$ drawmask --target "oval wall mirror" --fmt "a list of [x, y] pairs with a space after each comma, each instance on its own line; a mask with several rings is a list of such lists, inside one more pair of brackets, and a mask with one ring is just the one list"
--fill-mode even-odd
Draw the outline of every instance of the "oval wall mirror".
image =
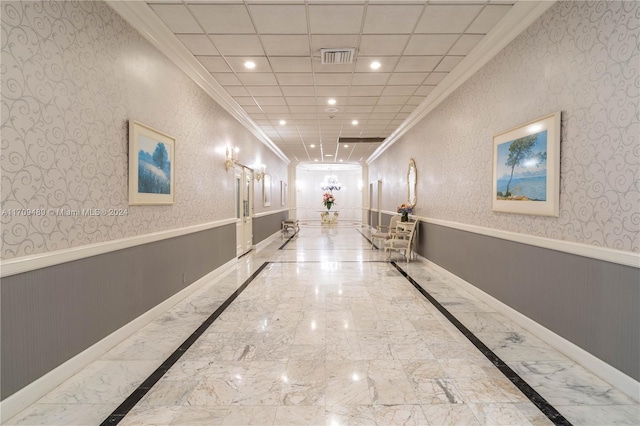
[[417, 170], [415, 162], [412, 157], [409, 162], [408, 172], [407, 176], [408, 192], [408, 204], [414, 207], [417, 201], [417, 194], [416, 190], [417, 182]]

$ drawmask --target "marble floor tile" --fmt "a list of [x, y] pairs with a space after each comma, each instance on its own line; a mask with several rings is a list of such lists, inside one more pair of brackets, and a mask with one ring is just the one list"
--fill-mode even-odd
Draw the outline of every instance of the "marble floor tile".
[[[335, 227], [305, 226], [280, 250], [286, 239], [278, 236], [260, 250], [241, 257], [233, 268], [212, 280], [9, 421], [7, 425], [98, 425], [208, 317], [266, 261], [266, 266], [122, 420], [121, 425], [193, 426], [198, 425], [490, 425], [550, 425], [550, 420], [470, 342], [462, 332], [385, 259], [382, 250], [372, 250], [363, 228], [340, 226]], [[639, 404], [420, 262], [398, 263], [423, 288], [574, 425], [640, 425]]]

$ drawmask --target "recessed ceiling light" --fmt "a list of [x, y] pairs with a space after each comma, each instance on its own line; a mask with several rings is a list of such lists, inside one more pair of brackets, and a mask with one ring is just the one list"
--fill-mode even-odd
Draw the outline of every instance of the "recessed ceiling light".
[[343, 162], [342, 158], [341, 160], [340, 158], [339, 162]]
[[244, 64], [245, 67], [249, 69], [253, 69], [257, 66], [256, 65], [253, 61], [246, 61]]
[[316, 145], [315, 144], [311, 144], [310, 146], [311, 148], [315, 148]]
[[381, 63], [377, 61], [375, 61], [370, 64], [370, 67], [375, 70], [380, 68], [381, 67]]
[[318, 159], [314, 159], [314, 162], [318, 162]]
[[357, 125], [359, 123], [358, 120], [354, 120], [350, 123], [353, 125]]
[[287, 122], [284, 120], [280, 120], [279, 123], [281, 125], [285, 125]]
[[350, 145], [346, 144], [342, 146], [345, 148], [348, 148], [349, 146]]
[[329, 99], [328, 102], [329, 105], [335, 105], [337, 101], [334, 99]]
[[333, 155], [331, 154], [325, 154], [325, 157], [333, 157]]

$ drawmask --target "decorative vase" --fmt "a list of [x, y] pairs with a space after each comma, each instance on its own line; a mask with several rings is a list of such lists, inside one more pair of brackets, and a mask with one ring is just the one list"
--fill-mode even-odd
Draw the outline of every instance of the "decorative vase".
[[326, 205], [325, 203], [327, 210], [330, 210], [332, 206], [332, 203], [330, 202], [326, 202]]
[[401, 222], [408, 222], [408, 212], [403, 212], [401, 218]]

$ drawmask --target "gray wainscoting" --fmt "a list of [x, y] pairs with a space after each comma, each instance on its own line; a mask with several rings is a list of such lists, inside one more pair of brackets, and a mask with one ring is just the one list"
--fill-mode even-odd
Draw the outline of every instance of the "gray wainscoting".
[[640, 270], [632, 267], [482, 235], [423, 222], [418, 230], [417, 253], [473, 285], [538, 323], [575, 344], [636, 380], [640, 380]]
[[212, 229], [133, 247], [8, 277], [2, 279], [1, 290], [1, 398], [4, 399], [58, 366], [215, 269], [223, 265], [235, 257], [236, 224], [234, 223]]
[[253, 244], [255, 245], [268, 238], [281, 229], [281, 225], [282, 221], [288, 219], [288, 210], [253, 218]]

